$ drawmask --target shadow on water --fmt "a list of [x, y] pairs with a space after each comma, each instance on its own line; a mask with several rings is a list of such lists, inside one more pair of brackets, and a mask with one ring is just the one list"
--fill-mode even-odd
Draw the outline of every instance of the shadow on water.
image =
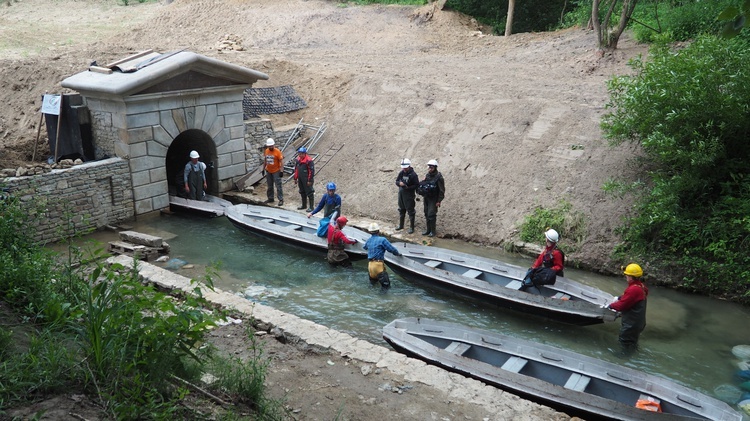
[[[181, 259], [196, 266], [193, 270], [180, 269], [175, 272], [188, 277], [202, 277], [207, 265], [220, 262], [220, 279], [215, 280], [216, 286], [261, 303], [386, 347], [381, 335], [382, 327], [394, 319], [404, 317], [423, 317], [444, 320], [499, 332], [567, 349], [669, 378], [709, 394], [718, 386], [732, 382], [732, 375], [737, 369], [737, 361], [731, 352], [733, 345], [750, 344], [750, 309], [735, 304], [656, 287], [650, 287], [647, 327], [641, 337], [639, 352], [627, 359], [617, 357], [619, 323], [582, 327], [572, 326], [510, 310], [500, 309], [403, 279], [390, 271], [393, 287], [385, 293], [368, 281], [366, 261], [354, 262], [352, 268], [332, 268], [326, 263], [324, 254], [304, 250], [244, 233], [237, 229], [225, 218], [209, 219], [183, 214], [142, 218], [134, 224], [133, 230], [165, 238], [171, 246], [171, 258]], [[621, 294], [626, 285], [624, 280], [566, 268], [567, 277], [617, 295]], [[530, 265], [531, 259], [463, 243], [440, 240], [437, 245], [496, 259], [522, 266]], [[94, 233], [90, 238], [106, 243], [115, 239], [116, 233]]]

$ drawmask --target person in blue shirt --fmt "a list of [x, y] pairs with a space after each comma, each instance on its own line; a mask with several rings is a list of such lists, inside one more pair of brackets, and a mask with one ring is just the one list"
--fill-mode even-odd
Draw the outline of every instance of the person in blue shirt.
[[340, 216], [341, 214], [341, 207], [342, 201], [340, 196], [336, 192], [336, 184], [333, 182], [328, 182], [326, 186], [327, 192], [323, 197], [315, 209], [308, 213], [307, 216], [309, 218], [318, 212], [323, 208], [323, 217], [326, 218], [330, 217], [336, 210]]
[[390, 287], [390, 280], [384, 264], [385, 251], [390, 252], [396, 256], [401, 256], [401, 253], [384, 237], [380, 235], [380, 229], [378, 223], [371, 223], [367, 229], [371, 236], [366, 242], [363, 247], [368, 253], [368, 269], [370, 281], [372, 283], [380, 282], [382, 288], [386, 289]]

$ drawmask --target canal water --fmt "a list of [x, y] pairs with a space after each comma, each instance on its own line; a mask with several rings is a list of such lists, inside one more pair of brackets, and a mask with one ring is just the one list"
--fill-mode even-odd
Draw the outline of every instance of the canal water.
[[[397, 317], [422, 317], [444, 320], [498, 332], [563, 348], [669, 378], [713, 396], [735, 384], [733, 377], [738, 361], [731, 351], [735, 345], [750, 344], [750, 309], [732, 303], [651, 286], [648, 303], [647, 326], [640, 340], [640, 351], [626, 359], [617, 355], [619, 322], [584, 327], [568, 325], [519, 312], [497, 308], [399, 277], [389, 270], [393, 286], [385, 293], [368, 282], [366, 261], [354, 262], [353, 268], [332, 268], [326, 263], [324, 255], [247, 234], [234, 227], [226, 218], [208, 218], [187, 214], [173, 214], [141, 218], [134, 223], [133, 230], [163, 237], [171, 247], [170, 257], [194, 265], [193, 269], [175, 269], [176, 273], [190, 277], [202, 277], [207, 265], [220, 265], [219, 277], [213, 281], [218, 288], [242, 295], [248, 299], [381, 345], [388, 346], [381, 336], [382, 327]], [[533, 259], [460, 242], [438, 239], [436, 245], [493, 258], [527, 268]], [[624, 277], [608, 277], [566, 268], [566, 276], [617, 295], [621, 294], [626, 285]], [[114, 240], [117, 234], [101, 232], [89, 237], [103, 243]], [[173, 260], [159, 265], [166, 267], [178, 261]]]

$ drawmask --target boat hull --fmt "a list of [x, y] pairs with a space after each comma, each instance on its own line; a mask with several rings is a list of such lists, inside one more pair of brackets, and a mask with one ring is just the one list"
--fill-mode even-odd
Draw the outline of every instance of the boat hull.
[[[229, 207], [225, 210], [225, 215], [234, 226], [245, 232], [307, 250], [326, 253], [328, 247], [326, 238], [317, 237], [317, 230], [320, 220], [308, 218], [304, 215], [287, 210], [253, 205], [242, 204]], [[345, 227], [343, 231], [349, 238], [358, 239], [358, 244], [347, 245], [345, 249], [351, 260], [358, 260], [367, 258], [367, 252], [361, 247], [370, 235], [363, 231], [350, 227]]]
[[[740, 421], [742, 416], [725, 403], [678, 384], [670, 380], [565, 350], [488, 331], [469, 328], [451, 323], [415, 318], [394, 320], [383, 329], [383, 338], [396, 350], [427, 362], [552, 406], [591, 417], [621, 420], [693, 420]], [[658, 398], [663, 412], [657, 413], [635, 408], [636, 401], [646, 397]]]
[[390, 268], [403, 277], [451, 292], [457, 292], [467, 297], [480, 298], [481, 302], [534, 314], [565, 323], [577, 325], [590, 325], [614, 321], [617, 313], [603, 307], [614, 299], [613, 295], [559, 276], [554, 285], [520, 291], [521, 281], [525, 274], [525, 269], [498, 261], [440, 248], [404, 243], [394, 243], [403, 256], [386, 255], [386, 261]]

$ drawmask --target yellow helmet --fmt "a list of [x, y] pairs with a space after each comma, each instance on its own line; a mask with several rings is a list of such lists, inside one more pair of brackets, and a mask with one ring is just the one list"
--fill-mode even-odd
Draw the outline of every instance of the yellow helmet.
[[641, 267], [637, 264], [633, 263], [630, 263], [624, 270], [624, 275], [631, 276], [637, 278], [639, 278], [643, 276], [643, 271]]

